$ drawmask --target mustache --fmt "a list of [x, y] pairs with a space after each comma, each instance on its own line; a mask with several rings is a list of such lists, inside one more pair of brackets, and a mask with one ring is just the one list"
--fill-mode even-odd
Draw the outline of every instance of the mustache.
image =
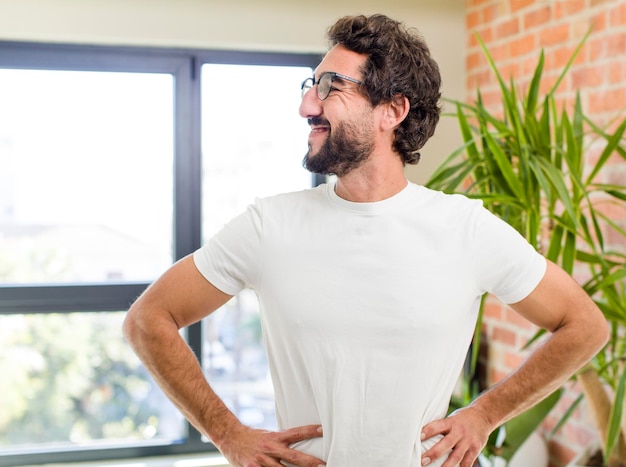
[[308, 118], [307, 121], [308, 125], [325, 126], [330, 126], [330, 125], [329, 121], [323, 118], [319, 117]]

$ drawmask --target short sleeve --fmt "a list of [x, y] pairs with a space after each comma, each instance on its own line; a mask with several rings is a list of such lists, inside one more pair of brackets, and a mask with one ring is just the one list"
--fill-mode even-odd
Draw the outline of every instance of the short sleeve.
[[547, 266], [545, 258], [535, 250], [521, 234], [508, 224], [481, 206], [477, 211], [474, 236], [477, 271], [479, 285], [483, 291], [491, 293], [507, 304], [515, 303], [527, 297], [535, 288], [544, 276]]
[[217, 288], [226, 293], [234, 295], [245, 288], [254, 288], [258, 281], [262, 259], [261, 248], [262, 223], [260, 206], [256, 204], [251, 206], [243, 213], [236, 217], [227, 224], [203, 246], [192, 254], [196, 266], [202, 275]]

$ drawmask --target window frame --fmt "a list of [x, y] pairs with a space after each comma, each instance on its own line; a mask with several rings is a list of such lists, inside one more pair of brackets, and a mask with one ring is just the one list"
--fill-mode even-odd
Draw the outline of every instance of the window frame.
[[[0, 68], [20, 69], [154, 73], [165, 73], [173, 76], [174, 90], [174, 175], [173, 261], [179, 260], [201, 246], [201, 210], [202, 182], [201, 159], [201, 66], [208, 63], [225, 64], [316, 67], [322, 57], [318, 54], [145, 47], [66, 44], [0, 41]], [[59, 284], [0, 284], [0, 315], [42, 313], [107, 312], [126, 309], [149, 284], [145, 282]], [[203, 441], [200, 433], [186, 421], [186, 442], [175, 444], [147, 442], [100, 448], [70, 447], [61, 449], [45, 447], [40, 450], [13, 448], [0, 454], [0, 467], [49, 463], [95, 461], [151, 456], [206, 452], [215, 448]], [[201, 362], [202, 356], [202, 331], [201, 322], [187, 328], [187, 341]], [[311, 183], [316, 186], [324, 179], [314, 175]]]

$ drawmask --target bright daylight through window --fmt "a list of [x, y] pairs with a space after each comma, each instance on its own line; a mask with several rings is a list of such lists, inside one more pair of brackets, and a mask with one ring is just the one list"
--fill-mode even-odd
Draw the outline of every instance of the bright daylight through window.
[[[152, 280], [172, 262], [173, 85], [172, 75], [38, 70], [0, 70], [0, 282], [5, 284], [82, 283]], [[159, 438], [178, 441], [186, 434], [181, 417], [166, 403], [120, 335], [122, 310], [97, 313], [10, 314], [0, 316], [0, 407], [0, 448], [27, 448], [35, 445], [84, 444]]]
[[[207, 64], [202, 69], [203, 159], [203, 236], [204, 242], [230, 219], [241, 212], [257, 197], [304, 189], [311, 186], [311, 174], [302, 167], [301, 162], [305, 152], [309, 128], [297, 114], [300, 98], [300, 89], [293, 85], [312, 73], [310, 68], [294, 67], [269, 67]], [[218, 393], [231, 409], [247, 424], [270, 429], [275, 428], [273, 393], [262, 345], [258, 304], [255, 295], [249, 291], [243, 291], [220, 310], [204, 321], [203, 343], [205, 372]], [[236, 102], [232, 99], [228, 89], [238, 90]]]
[[0, 276], [3, 282], [20, 283], [139, 281], [150, 280], [171, 263], [172, 225], [173, 116], [172, 76], [163, 74], [117, 73], [25, 70], [0, 70], [0, 234]]
[[[178, 258], [190, 253], [258, 197], [311, 187], [313, 178], [300, 164], [306, 150], [308, 126], [298, 115], [301, 81], [310, 74], [317, 57], [259, 54], [254, 63], [267, 61], [268, 65], [245, 65], [250, 55], [242, 55], [241, 64], [222, 65], [209, 53], [193, 57], [173, 52], [163, 58], [150, 54], [125, 58], [104, 67], [92, 49], [74, 61], [71, 48], [54, 50], [68, 67], [6, 65], [3, 61], [20, 55], [4, 53], [0, 43], [0, 350], [0, 466], [121, 458], [145, 455], [206, 451], [210, 449], [161, 392], [122, 337], [121, 324], [131, 300]], [[205, 373], [228, 405], [249, 425], [268, 428], [275, 427], [272, 390], [262, 343], [258, 305], [254, 293], [242, 293], [207, 319], [183, 332], [196, 352]], [[34, 56], [48, 63], [50, 52], [43, 46]]]

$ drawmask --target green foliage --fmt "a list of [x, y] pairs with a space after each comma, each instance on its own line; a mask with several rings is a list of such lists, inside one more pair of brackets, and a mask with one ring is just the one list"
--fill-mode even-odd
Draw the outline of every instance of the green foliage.
[[[427, 185], [446, 192], [462, 192], [471, 197], [481, 199], [487, 208], [510, 224], [549, 259], [559, 264], [571, 275], [575, 271], [586, 278], [583, 287], [598, 305], [613, 328], [612, 338], [605, 350], [593, 362], [602, 378], [618, 395], [624, 393], [625, 381], [623, 366], [625, 345], [623, 327], [626, 322], [626, 228], [611, 217], [610, 212], [616, 208], [620, 212], [626, 211], [626, 186], [603, 182], [604, 173], [611, 160], [626, 160], [626, 119], [613, 122], [605, 128], [597, 124], [584, 113], [580, 97], [577, 95], [572, 109], [558, 109], [555, 93], [585, 42], [585, 36], [554, 84], [544, 96], [540, 93], [544, 64], [544, 55], [542, 50], [531, 82], [523, 94], [512, 79], [506, 84], [483, 42], [479, 41], [498, 81], [501, 93], [502, 107], [493, 113], [484, 104], [479, 89], [475, 103], [448, 101], [454, 106], [464, 144], [461, 148], [450, 155], [432, 176]], [[619, 433], [619, 424], [623, 409], [623, 398], [618, 398], [612, 407], [611, 431], [604, 452], [611, 452]], [[592, 165], [587, 156], [596, 148], [601, 148]], [[535, 342], [541, 335], [541, 331], [530, 341]]]
[[6, 315], [0, 318], [0, 372], [3, 376], [0, 380], [0, 446], [12, 447], [36, 443], [80, 443], [110, 439], [140, 439], [153, 437], [157, 433], [159, 408], [154, 406], [156, 399], [148, 397], [155, 387], [135, 356], [120, 336], [122, 313], [82, 313], [60, 314], [53, 313], [37, 315]]
[[503, 459], [508, 462], [528, 438], [540, 425], [548, 414], [560, 399], [562, 391], [560, 390], [555, 392], [539, 403], [522, 414], [514, 418], [502, 426], [491, 435], [485, 451], [483, 452], [483, 456], [492, 460], [496, 457]]

